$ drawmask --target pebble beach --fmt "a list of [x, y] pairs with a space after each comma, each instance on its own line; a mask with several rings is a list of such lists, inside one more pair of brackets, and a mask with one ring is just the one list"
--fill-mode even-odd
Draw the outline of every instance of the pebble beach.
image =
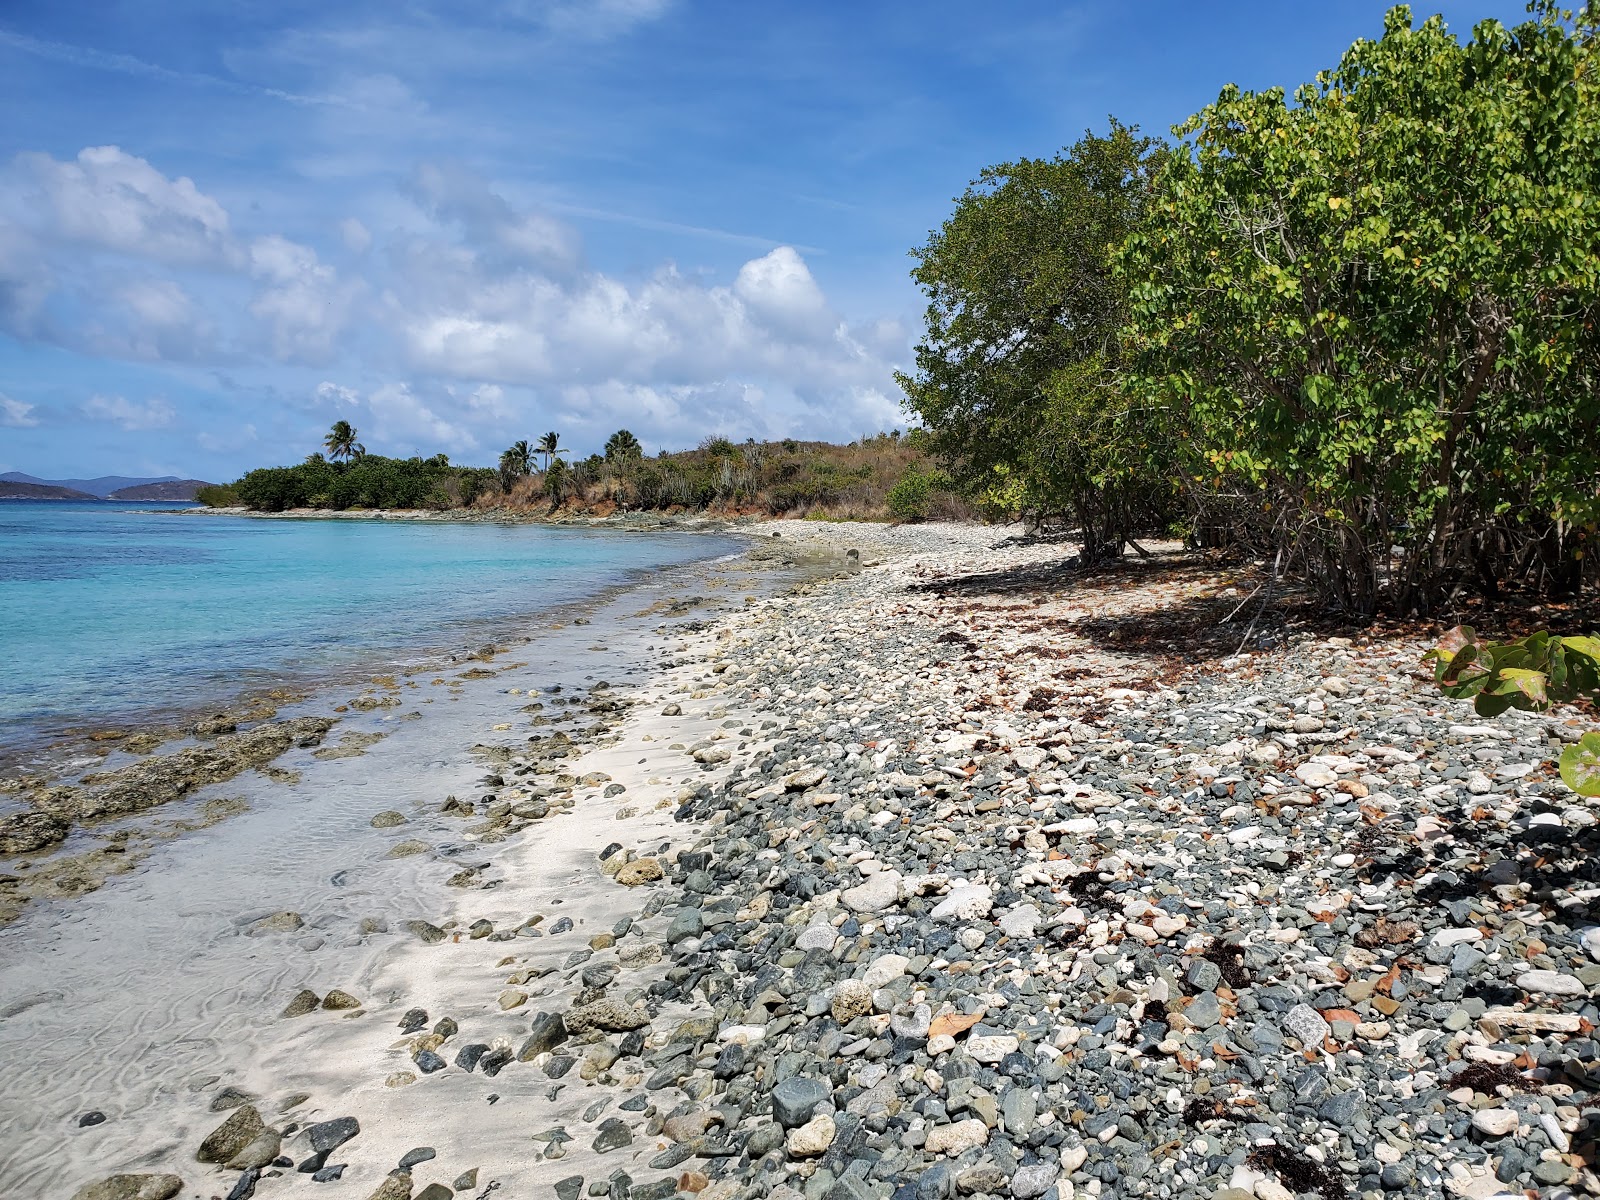
[[[148, 1111], [102, 1111], [93, 1094], [51, 1095], [0, 1161], [4, 1195], [106, 1200], [189, 1198], [756, 1200], [1402, 1197], [1556, 1197], [1600, 1193], [1592, 1162], [1600, 1068], [1595, 808], [1559, 782], [1554, 757], [1587, 727], [1570, 717], [1511, 713], [1487, 722], [1438, 695], [1419, 662], [1426, 640], [1287, 624], [1249, 632], [1251, 583], [1169, 545], [1106, 573], [1077, 570], [1068, 546], [979, 525], [849, 526], [785, 521], [753, 533], [751, 547], [797, 571], [732, 603], [672, 602], [595, 625], [604, 650], [631, 640], [633, 674], [570, 679], [558, 696], [542, 691], [538, 664], [486, 663], [451, 730], [460, 751], [437, 769], [363, 799], [362, 821], [410, 874], [374, 917], [335, 897], [215, 918], [278, 962], [210, 1070], [193, 1054]], [[70, 995], [4, 1014], [3, 1028], [73, 1002]], [[339, 770], [377, 769], [404, 730]], [[115, 904], [120, 878], [81, 903]]]

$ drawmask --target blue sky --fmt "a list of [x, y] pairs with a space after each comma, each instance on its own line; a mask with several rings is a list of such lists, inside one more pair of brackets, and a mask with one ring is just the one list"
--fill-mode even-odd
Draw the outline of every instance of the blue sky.
[[[1293, 86], [1334, 63], [1351, 40], [1380, 33], [1384, 3], [1229, 0], [1210, 3], [702, 2], [695, 0], [284, 0], [7, 1], [0, 16], [0, 370], [0, 467], [52, 477], [121, 472], [231, 478], [250, 466], [299, 460], [336, 418], [352, 420], [369, 450], [491, 464], [508, 442], [554, 429], [582, 453], [627, 426], [652, 449], [690, 446], [708, 435], [849, 438], [906, 424], [891, 374], [908, 363], [922, 312], [906, 258], [982, 166], [1020, 156], [1048, 156], [1112, 114], [1158, 133], [1214, 98], [1222, 84]], [[1477, 19], [1520, 20], [1521, 3], [1432, 4], [1463, 37]]]

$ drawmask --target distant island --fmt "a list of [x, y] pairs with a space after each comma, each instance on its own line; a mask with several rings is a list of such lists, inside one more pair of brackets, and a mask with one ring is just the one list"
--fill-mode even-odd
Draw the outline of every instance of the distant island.
[[173, 477], [147, 477], [106, 476], [90, 479], [45, 479], [18, 472], [0, 473], [0, 499], [30, 499], [194, 502], [200, 489], [213, 486], [206, 481]]

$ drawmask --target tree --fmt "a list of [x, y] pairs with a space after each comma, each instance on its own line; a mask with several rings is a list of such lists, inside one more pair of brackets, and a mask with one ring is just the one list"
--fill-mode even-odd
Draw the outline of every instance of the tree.
[[548, 472], [557, 456], [566, 452], [559, 444], [559, 437], [557, 433], [552, 431], [544, 434], [539, 440], [535, 448], [536, 452], [544, 456], [545, 460], [545, 470]]
[[533, 456], [534, 452], [528, 441], [524, 439], [514, 443], [502, 454], [502, 460], [508, 462], [519, 475], [527, 475], [532, 473]]
[[621, 429], [610, 436], [604, 446], [604, 457], [607, 462], [625, 462], [641, 458], [643, 453], [639, 440], [628, 429]]
[[334, 423], [323, 442], [330, 458], [337, 460], [347, 460], [361, 457], [366, 453], [365, 447], [356, 440], [357, 431], [348, 421], [341, 419]]
[[[564, 459], [553, 458], [545, 472], [543, 482], [544, 493], [550, 498], [552, 512], [558, 508], [572, 488], [574, 482], [571, 469]], [[558, 453], [552, 450], [546, 453]]]
[[[1120, 555], [1129, 521], [1092, 517], [1100, 508], [1118, 506], [1122, 477], [1149, 479], [1136, 462], [1107, 455], [1076, 461], [1059, 455], [1061, 431], [1051, 421], [1069, 402], [1091, 413], [1138, 417], [1118, 395], [1119, 332], [1126, 319], [1125, 286], [1112, 272], [1111, 253], [1140, 222], [1165, 152], [1162, 144], [1113, 119], [1104, 138], [1091, 133], [1052, 160], [1024, 160], [988, 168], [957, 201], [955, 213], [913, 255], [919, 262], [912, 275], [928, 296], [925, 339], [916, 347], [916, 375], [897, 377], [911, 407], [925, 425], [928, 448], [947, 465], [957, 486], [979, 495], [1003, 478], [1020, 483], [1024, 505], [1038, 515], [1073, 514], [1079, 522], [1086, 559]], [[1078, 436], [1098, 431], [1098, 423], [1073, 420]], [[1109, 444], [1138, 446], [1142, 439], [1119, 437]]]
[[1434, 611], [1465, 585], [1494, 586], [1519, 572], [1543, 584], [1571, 571], [1584, 526], [1600, 517], [1600, 341], [1595, 327], [1600, 286], [1595, 197], [1600, 194], [1600, 105], [1597, 101], [1594, 26], [1544, 7], [1513, 32], [1486, 20], [1463, 45], [1435, 17], [1414, 28], [1408, 8], [1390, 10], [1381, 40], [1356, 42], [1337, 67], [1286, 100], [1281, 88], [1254, 94], [1233, 87], [1173, 132], [1187, 141], [1164, 175], [1159, 199], [1119, 260], [1132, 297], [1129, 335], [1147, 397], [1186, 413], [1191, 485], [1244, 489], [1255, 517], [1237, 530], [1250, 545], [1301, 566], [1348, 613]]

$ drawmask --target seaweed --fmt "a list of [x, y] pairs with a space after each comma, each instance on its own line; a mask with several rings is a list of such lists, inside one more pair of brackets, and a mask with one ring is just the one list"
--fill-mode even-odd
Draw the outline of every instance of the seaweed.
[[1343, 1180], [1332, 1170], [1301, 1153], [1272, 1143], [1249, 1153], [1247, 1161], [1254, 1168], [1273, 1171], [1287, 1188], [1296, 1193], [1316, 1192], [1325, 1200], [1345, 1200], [1346, 1190]]
[[1507, 1064], [1492, 1064], [1479, 1062], [1469, 1065], [1448, 1080], [1450, 1089], [1466, 1087], [1483, 1094], [1493, 1096], [1500, 1085], [1526, 1092], [1534, 1090], [1535, 1085], [1524, 1077], [1519, 1071]]
[[1236, 991], [1248, 987], [1251, 981], [1242, 963], [1242, 957], [1237, 948], [1222, 941], [1214, 941], [1201, 954], [1202, 958], [1215, 964], [1221, 972], [1222, 978], [1228, 986]]

